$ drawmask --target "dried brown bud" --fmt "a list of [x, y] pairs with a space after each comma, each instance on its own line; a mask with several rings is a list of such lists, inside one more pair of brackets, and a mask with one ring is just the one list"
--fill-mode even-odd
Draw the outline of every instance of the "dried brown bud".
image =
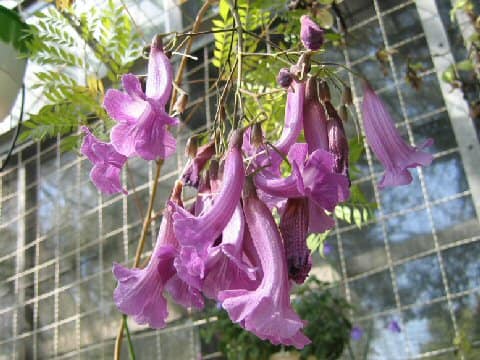
[[184, 93], [181, 93], [181, 94], [177, 99], [174, 105], [173, 110], [179, 114], [183, 114], [183, 113], [185, 110], [188, 103], [188, 94]]
[[236, 147], [240, 149], [242, 147], [243, 141], [243, 131], [240, 129], [236, 129], [238, 130], [234, 130], [230, 137], [229, 146], [231, 148]]
[[187, 157], [194, 158], [197, 154], [198, 146], [198, 142], [197, 137], [193, 136], [187, 140], [185, 148], [185, 154]]
[[331, 99], [330, 90], [328, 85], [326, 81], [323, 80], [319, 82], [319, 94], [320, 98], [323, 102], [330, 101]]
[[180, 181], [176, 181], [172, 190], [171, 199], [174, 202], [178, 205], [183, 207], [182, 197], [183, 183]]
[[250, 141], [253, 146], [257, 148], [261, 146], [263, 143], [263, 134], [262, 130], [261, 125], [260, 123], [255, 123], [252, 127], [252, 128], [250, 136]]
[[345, 86], [343, 90], [342, 97], [342, 104], [347, 105], [352, 105], [353, 103], [353, 98], [351, 88], [347, 86]]
[[344, 122], [348, 122], [348, 110], [346, 106], [347, 105], [341, 105], [338, 112], [340, 119]]

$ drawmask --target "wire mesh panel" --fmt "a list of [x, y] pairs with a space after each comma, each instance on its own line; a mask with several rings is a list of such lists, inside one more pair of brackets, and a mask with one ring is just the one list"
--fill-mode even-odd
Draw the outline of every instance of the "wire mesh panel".
[[[411, 170], [415, 181], [409, 186], [379, 191], [377, 184], [382, 172], [381, 166], [368, 150], [357, 166], [360, 176], [353, 182], [370, 200], [379, 203], [375, 218], [360, 228], [339, 220], [327, 240], [335, 249], [328, 259], [316, 259], [316, 269], [329, 269], [329, 276], [340, 280], [339, 287], [354, 305], [353, 321], [364, 328], [368, 336], [353, 344], [355, 353], [361, 355], [369, 342], [368, 359], [452, 358], [454, 340], [466, 335], [473, 341], [480, 341], [480, 331], [473, 319], [479, 315], [480, 301], [480, 232], [476, 183], [468, 166], [472, 160], [464, 150], [456, 121], [470, 122], [467, 112], [457, 120], [452, 118], [452, 103], [439, 80], [437, 54], [431, 52], [433, 40], [426, 29], [426, 16], [421, 10], [422, 2], [373, 0], [343, 2], [340, 8], [348, 27], [347, 48], [328, 54], [328, 60], [342, 63], [367, 76], [387, 104], [405, 139], [418, 144], [430, 137], [436, 139], [432, 150], [435, 160], [429, 168]], [[122, 175], [129, 195], [101, 196], [89, 180], [90, 163], [73, 153], [61, 153], [58, 140], [26, 147], [15, 152], [8, 169], [0, 174], [0, 359], [94, 359], [111, 358], [120, 316], [113, 303], [112, 294], [116, 284], [110, 269], [114, 261], [131, 266], [152, 186], [154, 167], [140, 160], [131, 160]], [[169, 319], [173, 325], [161, 331], [153, 331], [129, 321], [138, 359], [197, 359], [202, 350], [197, 327], [184, 309], [171, 304]], [[191, 130], [209, 124], [214, 108], [214, 92], [205, 95], [209, 78], [214, 78], [216, 69], [207, 62], [213, 48], [208, 44], [193, 53], [198, 60], [190, 61], [185, 83], [190, 93], [189, 122], [180, 132], [179, 149]], [[171, 11], [180, 16], [175, 20], [188, 24], [195, 13], [183, 3], [180, 12], [169, 2], [162, 3], [162, 10], [151, 1], [129, 2], [125, 3], [139, 27], [145, 27], [146, 37], [158, 31], [155, 11]], [[180, 154], [168, 159], [163, 166], [155, 209], [160, 212], [186, 159]], [[428, 1], [451, 44], [443, 49], [452, 57], [464, 56], [447, 21], [450, 1]], [[408, 63], [421, 63], [421, 86], [416, 90], [404, 79]], [[360, 116], [360, 88], [352, 73], [341, 71], [338, 76], [350, 83], [355, 94], [356, 116]], [[146, 251], [151, 251], [160, 224], [157, 219], [151, 226]], [[386, 332], [387, 325], [393, 319], [401, 325], [402, 333]], [[379, 62], [378, 51], [386, 55]], [[174, 23], [167, 29], [178, 29]]]

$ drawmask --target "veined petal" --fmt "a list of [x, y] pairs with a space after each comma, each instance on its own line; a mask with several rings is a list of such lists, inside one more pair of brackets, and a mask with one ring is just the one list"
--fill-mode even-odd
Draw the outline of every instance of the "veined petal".
[[375, 93], [367, 82], [364, 87], [364, 98], [362, 106], [363, 117], [366, 139], [372, 150], [376, 156], [385, 168], [385, 173], [379, 184], [379, 188], [408, 184], [413, 180], [407, 169], [411, 167], [429, 165], [433, 159], [431, 155], [407, 144], [402, 138], [385, 106], [381, 100]]
[[247, 183], [244, 198], [244, 213], [254, 246], [259, 257], [264, 275], [260, 284], [257, 289], [250, 291], [244, 289], [223, 291], [219, 293], [219, 299], [233, 321], [238, 323], [247, 330], [252, 332], [262, 339], [268, 339], [275, 343], [296, 343], [299, 347], [304, 346], [299, 342], [293, 341], [301, 331], [304, 325], [302, 321], [294, 311], [290, 303], [288, 277], [285, 255], [280, 234], [270, 211], [257, 197], [252, 183]]
[[99, 190], [104, 193], [109, 195], [114, 194], [120, 192], [127, 194], [126, 190], [122, 188], [121, 183], [120, 176], [121, 172], [121, 168], [108, 164], [95, 164], [90, 173], [90, 179]]
[[116, 124], [111, 130], [110, 137], [111, 142], [117, 152], [127, 157], [131, 157], [136, 155], [135, 144], [135, 140], [136, 124], [129, 122], [125, 122]]
[[311, 200], [309, 198], [309, 233], [322, 233], [334, 227], [335, 225], [334, 219], [326, 214], [324, 209]]
[[186, 184], [195, 187], [199, 186], [199, 176], [205, 165], [211, 158], [215, 153], [215, 146], [214, 141], [205, 145], [201, 146], [198, 150], [196, 155], [194, 159], [190, 161], [189, 165], [186, 169], [182, 177]]
[[137, 76], [133, 74], [126, 74], [122, 76], [122, 84], [124, 89], [127, 93], [132, 99], [140, 99], [144, 100], [145, 99], [145, 95], [143, 91], [139, 80]]
[[291, 146], [295, 143], [299, 136], [302, 129], [303, 123], [302, 119], [303, 117], [303, 108], [305, 93], [305, 83], [294, 81], [292, 86], [288, 91], [285, 112], [285, 124], [280, 139], [275, 144], [275, 148], [284, 153], [287, 154]]
[[145, 93], [147, 97], [154, 100], [163, 105], [167, 103], [171, 94], [173, 77], [173, 70], [170, 61], [164, 53], [160, 39], [156, 36], [152, 42], [148, 65], [148, 74], [146, 84], [146, 89]]
[[127, 94], [115, 89], [109, 89], [105, 95], [103, 105], [110, 117], [118, 122], [136, 122], [139, 118], [146, 110], [149, 105], [146, 101], [139, 99], [135, 99]]

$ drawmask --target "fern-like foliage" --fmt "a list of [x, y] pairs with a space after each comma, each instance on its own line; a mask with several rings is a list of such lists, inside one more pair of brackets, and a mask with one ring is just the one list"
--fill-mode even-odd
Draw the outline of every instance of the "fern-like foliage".
[[[105, 78], [114, 83], [118, 82], [120, 75], [127, 72], [140, 55], [141, 47], [138, 33], [133, 30], [131, 21], [122, 8], [117, 7], [111, 0], [99, 7], [93, 7], [80, 13], [74, 5], [70, 7], [50, 7], [47, 11], [35, 13], [35, 24], [31, 28], [32, 41], [29, 46], [30, 60], [42, 66], [42, 70], [36, 73], [36, 82], [32, 85], [32, 89], [40, 89], [46, 104], [36, 113], [30, 115], [20, 139], [24, 140], [29, 138], [38, 141], [50, 137], [69, 134], [75, 131], [79, 125], [86, 124], [94, 119], [102, 119], [103, 128], [108, 128], [111, 122], [101, 105], [103, 100], [104, 90], [103, 82]], [[63, 144], [67, 150], [76, 144], [70, 139]]]

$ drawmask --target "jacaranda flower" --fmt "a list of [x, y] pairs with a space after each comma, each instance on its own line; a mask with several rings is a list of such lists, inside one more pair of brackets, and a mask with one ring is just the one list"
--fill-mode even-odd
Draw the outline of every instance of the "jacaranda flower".
[[164, 53], [159, 39], [155, 38], [152, 42], [149, 60], [145, 94], [143, 91], [139, 80], [134, 74], [127, 74], [122, 77], [123, 87], [126, 93], [113, 89], [107, 91], [104, 101], [104, 106], [108, 114], [118, 123], [111, 130], [111, 140], [113, 145], [118, 152], [128, 157], [137, 155], [147, 160], [154, 160], [167, 157], [175, 153], [176, 141], [168, 130], [166, 126], [176, 125], [178, 120], [168, 115], [165, 109], [166, 104], [170, 96], [172, 87], [173, 71], [169, 60]]
[[121, 170], [127, 159], [127, 157], [118, 153], [114, 148], [112, 144], [103, 142], [97, 139], [90, 131], [87, 127], [82, 127], [82, 130], [86, 135], [83, 140], [81, 151], [94, 165], [90, 173], [91, 180], [100, 191], [106, 194], [112, 194], [120, 192], [127, 193], [125, 189], [122, 188], [120, 178]]
[[289, 296], [288, 274], [284, 249], [282, 243], [282, 239], [270, 210], [266, 206], [257, 196], [252, 183], [248, 181], [244, 196], [244, 211], [246, 222], [263, 270], [263, 277], [259, 286], [254, 290], [239, 289], [222, 291], [219, 295], [219, 299], [232, 320], [262, 339], [268, 339], [274, 344], [292, 345], [300, 349], [311, 342], [302, 332], [304, 323], [292, 308]]
[[379, 188], [384, 188], [390, 186], [406, 185], [412, 182], [412, 177], [408, 169], [417, 166], [428, 166], [432, 161], [432, 155], [420, 150], [430, 145], [434, 142], [430, 138], [418, 148], [411, 146], [404, 141], [395, 126], [393, 121], [384, 104], [368, 83], [365, 83], [364, 90], [364, 97], [362, 107], [364, 127], [367, 142], [376, 156], [385, 168], [385, 172], [379, 183]]
[[305, 99], [303, 109], [303, 123], [305, 139], [308, 145], [309, 154], [318, 149], [328, 150], [327, 121], [323, 105], [319, 102], [317, 88], [317, 82], [315, 78], [312, 77], [307, 80], [306, 84]]
[[[159, 234], [148, 265], [142, 269], [136, 268], [130, 269], [118, 264], [113, 265], [113, 274], [118, 281], [118, 285], [114, 292], [114, 301], [120, 311], [133, 317], [138, 324], [146, 324], [154, 328], [161, 328], [165, 326], [165, 321], [168, 315], [166, 299], [163, 294], [166, 289], [175, 301], [187, 307], [203, 308], [203, 298], [199, 291], [188, 284], [178, 277], [173, 261], [178, 254], [178, 243], [174, 235], [172, 215], [173, 209], [172, 205], [167, 205], [160, 227]], [[177, 183], [173, 193], [171, 203], [176, 202], [178, 207], [182, 204], [179, 198], [182, 186]]]
[[335, 160], [334, 171], [349, 177], [348, 165], [349, 159], [349, 149], [348, 140], [343, 125], [342, 120], [333, 106], [328, 100], [325, 104], [326, 109], [329, 119], [327, 123], [328, 139], [328, 149], [334, 156]]
[[306, 15], [302, 15], [300, 19], [301, 27], [300, 38], [305, 48], [309, 50], [316, 50], [320, 49], [323, 44], [324, 40], [324, 32], [310, 17]]

